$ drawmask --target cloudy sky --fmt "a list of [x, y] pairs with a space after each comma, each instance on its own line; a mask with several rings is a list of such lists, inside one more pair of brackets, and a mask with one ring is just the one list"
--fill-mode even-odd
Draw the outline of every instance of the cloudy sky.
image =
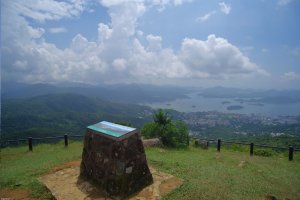
[[300, 88], [300, 0], [245, 0], [241, 1], [233, 0], [224, 1], [206, 0], [69, 0], [62, 1], [47, 0], [1, 0], [1, 80], [34, 83], [60, 83], [73, 82], [97, 84], [132, 83], [166, 84], [189, 85], [203, 87], [222, 85], [221, 86], [257, 88]]

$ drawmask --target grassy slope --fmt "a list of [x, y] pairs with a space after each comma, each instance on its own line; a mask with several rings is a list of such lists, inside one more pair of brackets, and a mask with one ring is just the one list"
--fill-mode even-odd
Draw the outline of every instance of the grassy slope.
[[[204, 150], [191, 147], [186, 150], [164, 150], [156, 148], [146, 148], [147, 158], [150, 164], [162, 171], [170, 173], [183, 179], [184, 183], [182, 187], [169, 194], [165, 199], [264, 199], [266, 195], [270, 194], [275, 196], [280, 199], [300, 199], [300, 156], [298, 152], [294, 162], [287, 162], [287, 157], [273, 156], [275, 157], [254, 157], [250, 158], [247, 153], [235, 152], [228, 150], [223, 150], [220, 154], [216, 153], [215, 149]], [[35, 197], [45, 198], [49, 195], [37, 181], [36, 177], [50, 170], [53, 166], [73, 160], [77, 160], [81, 158], [82, 145], [78, 142], [71, 142], [68, 148], [64, 148], [62, 143], [51, 145], [42, 145], [34, 146], [34, 152], [27, 152], [27, 147], [11, 148], [1, 149], [0, 187], [23, 187], [31, 189]], [[241, 161], [245, 161], [245, 167], [237, 167]]]

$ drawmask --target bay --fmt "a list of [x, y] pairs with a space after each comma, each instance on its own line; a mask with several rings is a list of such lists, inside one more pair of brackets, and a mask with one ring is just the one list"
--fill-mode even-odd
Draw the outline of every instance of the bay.
[[[248, 102], [246, 98], [240, 99], [242, 98], [207, 98], [200, 96], [198, 92], [194, 93], [188, 94], [188, 98], [177, 99], [172, 101], [161, 102], [149, 103], [144, 104], [156, 109], [158, 108], [169, 109], [173, 109], [181, 112], [216, 111], [226, 113], [253, 114], [269, 116], [290, 115], [300, 115], [300, 103], [280, 104], [262, 103], [258, 103]], [[234, 108], [236, 107], [240, 109], [228, 109], [230, 106]]]

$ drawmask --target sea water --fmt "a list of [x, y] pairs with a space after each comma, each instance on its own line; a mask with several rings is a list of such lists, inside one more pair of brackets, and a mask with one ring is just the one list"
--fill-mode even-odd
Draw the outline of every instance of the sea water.
[[[165, 102], [147, 103], [145, 104], [153, 108], [157, 108], [172, 109], [182, 112], [187, 112], [210, 111], [215, 111], [229, 113], [252, 114], [258, 114], [267, 116], [290, 115], [300, 115], [300, 103], [279, 104], [269, 103], [258, 103], [250, 102], [245, 98], [210, 98], [204, 97], [199, 95], [199, 92], [195, 93], [187, 94], [188, 98], [183, 98]], [[229, 106], [241, 106], [241, 109], [234, 109], [232, 110], [228, 109]]]

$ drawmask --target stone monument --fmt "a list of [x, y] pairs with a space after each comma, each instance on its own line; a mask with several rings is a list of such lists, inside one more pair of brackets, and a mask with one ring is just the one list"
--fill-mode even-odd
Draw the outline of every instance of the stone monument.
[[109, 196], [119, 198], [125, 198], [147, 186], [154, 182], [148, 166], [144, 150], [143, 144], [137, 129], [112, 123], [103, 121], [87, 127], [87, 130], [84, 139], [84, 144], [80, 169], [80, 176], [89, 180], [90, 180], [106, 192]]

